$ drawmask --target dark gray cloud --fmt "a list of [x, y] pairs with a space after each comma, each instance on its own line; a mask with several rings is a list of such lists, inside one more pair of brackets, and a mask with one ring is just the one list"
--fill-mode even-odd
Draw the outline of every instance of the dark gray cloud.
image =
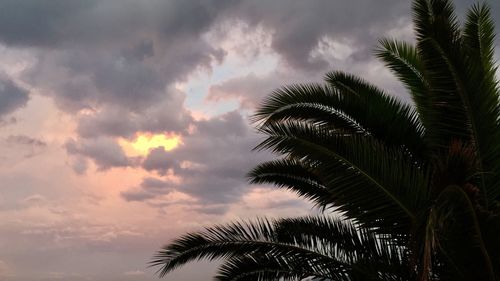
[[178, 160], [173, 157], [172, 153], [168, 152], [162, 147], [158, 147], [151, 150], [143, 162], [142, 166], [145, 170], [152, 171], [157, 171], [161, 175], [165, 175], [169, 169], [180, 166]]
[[77, 35], [68, 30], [68, 25], [75, 27], [74, 22], [78, 15], [88, 11], [98, 2], [94, 1], [37, 0], [18, 1], [14, 0], [5, 0], [0, 2], [0, 40], [9, 45], [39, 46], [52, 45], [59, 41], [62, 38]]
[[4, 75], [0, 75], [0, 119], [6, 115], [11, 113], [17, 109], [23, 106], [27, 103], [29, 99], [29, 95], [28, 91], [19, 86], [13, 81]]
[[[392, 24], [403, 16], [407, 16], [409, 11], [409, 3], [404, 1], [386, 0], [374, 2], [367, 0], [363, 0], [344, 2], [340, 6], [338, 3], [326, 0], [308, 1], [291, 1], [269, 1], [265, 3], [254, 1], [244, 1], [230, 10], [232, 16], [246, 21], [251, 24], [262, 24], [273, 31], [272, 42], [273, 49], [277, 51], [292, 68], [313, 69], [324, 69], [330, 66], [328, 61], [320, 59], [316, 60], [310, 58], [309, 54], [324, 36], [330, 36], [336, 39], [351, 38], [354, 44], [362, 47], [361, 52], [365, 52], [373, 46], [373, 39], [376, 31], [386, 29]], [[369, 27], [365, 26], [367, 22], [371, 23]]]
[[[282, 85], [294, 83], [321, 81], [325, 71], [340, 70], [354, 73], [387, 90], [391, 93], [409, 100], [405, 90], [373, 55], [373, 50], [377, 45], [377, 38], [388, 37], [411, 42], [414, 38], [411, 20], [410, 1], [372, 1], [358, 0], [339, 4], [329, 1], [313, 1], [315, 2], [289, 1], [276, 1], [264, 4], [258, 2], [244, 1], [230, 10], [236, 17], [256, 26], [263, 25], [274, 31], [271, 40], [271, 46], [282, 58], [287, 68], [264, 75], [249, 74], [244, 76], [232, 78], [210, 87], [207, 100], [214, 101], [231, 99], [238, 100], [241, 108], [252, 109], [267, 95]], [[455, 1], [459, 17], [463, 22], [464, 12], [471, 6], [471, 1]], [[492, 15], [496, 22], [500, 22], [500, 1], [486, 1], [492, 9]]]
[[78, 124], [77, 131], [80, 136], [87, 138], [93, 138], [101, 136], [132, 136], [138, 129], [137, 125], [132, 122], [132, 115], [129, 111], [116, 107], [111, 107], [97, 112], [92, 115], [85, 115], [80, 118]]
[[201, 140], [224, 139], [239, 138], [248, 137], [249, 131], [247, 122], [239, 112], [235, 111], [232, 111], [208, 120], [203, 120], [196, 122], [196, 127], [197, 131], [195, 136], [191, 136]]
[[[82, 156], [92, 159], [97, 166], [99, 170], [106, 170], [115, 167], [126, 167], [134, 165], [135, 159], [129, 158], [118, 144], [113, 139], [107, 138], [97, 138], [93, 139], [83, 139], [79, 140], [69, 139], [64, 146], [69, 155]], [[78, 165], [74, 166], [76, 173], [82, 173], [86, 169]]]
[[[179, 147], [171, 151], [166, 151], [162, 148], [152, 149], [142, 164], [143, 168], [150, 171], [155, 171], [160, 175], [164, 175], [169, 171], [182, 179], [179, 184], [170, 183], [172, 188], [195, 198], [202, 204], [199, 208], [208, 212], [221, 212], [225, 209], [219, 204], [233, 202], [246, 192], [248, 185], [245, 179], [246, 173], [258, 163], [269, 157], [267, 154], [250, 151], [258, 142], [258, 137], [248, 125], [247, 121], [238, 112], [234, 111], [209, 119], [195, 122], [195, 130], [190, 134], [185, 135], [182, 140], [183, 144]], [[129, 201], [132, 195], [136, 201], [152, 199], [162, 195], [161, 193], [152, 193], [135, 192], [126, 194]]]
[[[340, 5], [336, 1], [320, 0], [312, 1], [270, 1], [264, 5], [260, 2], [248, 0], [238, 7], [237, 15], [250, 22], [261, 23], [269, 27], [275, 31], [272, 40], [272, 46], [293, 68], [317, 68], [332, 67], [328, 60], [312, 60], [307, 56], [325, 34], [336, 40], [347, 38], [351, 39], [352, 45], [360, 48], [351, 55], [355, 58], [364, 60], [369, 57], [379, 37], [384, 36], [385, 32], [395, 27], [402, 18], [410, 22], [411, 9], [411, 1], [384, 0], [380, 1], [361, 0], [344, 2]], [[493, 10], [492, 16], [500, 23], [500, 5], [498, 1], [487, 1]], [[472, 1], [460, 0], [455, 2], [459, 15], [472, 4]]]
[[[221, 11], [225, 8], [226, 1], [150, 1], [109, 1], [90, 1], [83, 4], [73, 1], [64, 2], [58, 1], [29, 1], [25, 2], [7, 1], [1, 8], [4, 13], [20, 14], [20, 11], [27, 10], [26, 17], [4, 17], [0, 31], [0, 41], [9, 46], [30, 46], [36, 57], [35, 63], [22, 74], [23, 81], [39, 89], [40, 93], [52, 97], [60, 109], [73, 114], [83, 109], [95, 114], [78, 116], [78, 131], [82, 137], [115, 136], [129, 137], [136, 131], [160, 132], [185, 130], [192, 118], [183, 105], [185, 95], [174, 89], [173, 84], [184, 80], [192, 71], [202, 68], [209, 69], [213, 62], [221, 61], [225, 54], [223, 50], [210, 44], [201, 35], [209, 30]], [[22, 34], [15, 34], [18, 25]], [[29, 14], [44, 15], [30, 17]], [[37, 36], [30, 34], [33, 29]]]
[[167, 77], [161, 73], [158, 67], [149, 62], [133, 58], [125, 58], [119, 50], [71, 49], [40, 55], [36, 66], [26, 73], [27, 81], [45, 89], [45, 93], [55, 98], [56, 103], [64, 110], [72, 112], [84, 109], [91, 109], [98, 110], [102, 107], [112, 105], [137, 112], [146, 108], [168, 97], [165, 89], [168, 82], [172, 82], [172, 77]]
[[167, 194], [175, 190], [174, 187], [177, 185], [173, 182], [168, 180], [163, 180], [158, 178], [150, 177], [145, 177], [139, 186], [130, 190], [121, 193], [121, 196], [127, 201], [143, 201]]
[[[40, 92], [53, 98], [60, 108], [71, 113], [84, 109], [95, 111], [96, 115], [80, 117], [78, 131], [83, 137], [114, 136], [130, 137], [135, 131], [181, 131], [187, 128], [190, 117], [183, 107], [184, 94], [179, 94], [172, 90], [174, 83], [184, 81], [189, 74], [201, 68], [210, 69], [212, 64], [224, 60], [225, 52], [217, 42], [208, 42], [204, 36], [224, 23], [245, 22], [250, 29], [260, 26], [271, 35], [271, 47], [282, 58], [281, 63], [296, 74], [287, 78], [299, 77], [318, 78], [329, 68], [338, 68], [344, 65], [362, 65], [368, 61], [377, 37], [409, 20], [410, 2], [391, 0], [377, 1], [361, 0], [342, 3], [320, 0], [310, 2], [281, 0], [264, 2], [245, 0], [205, 1], [171, 1], [149, 0], [139, 2], [130, 0], [87, 1], [37, 0], [20, 1], [8, 0], [0, 2], [0, 41], [9, 46], [27, 46], [36, 51], [36, 63], [22, 75], [25, 82], [41, 90]], [[238, 95], [243, 107], [250, 107], [275, 84], [284, 83], [278, 79], [261, 79], [246, 75], [213, 88], [212, 99], [221, 98], [224, 92], [250, 92], [246, 89], [235, 89], [237, 83], [249, 88], [250, 82], [262, 82], [252, 94]], [[324, 40], [343, 43], [347, 48], [353, 47], [351, 52], [336, 60], [324, 55], [314, 55]], [[166, 109], [160, 114], [159, 104]], [[156, 109], [157, 116], [150, 112]]]
[[95, 112], [91, 115], [82, 116], [79, 120], [77, 131], [81, 137], [89, 138], [102, 136], [125, 137], [132, 137], [136, 131], [145, 131], [155, 133], [159, 133], [167, 131], [172, 132], [184, 132], [192, 121], [191, 113], [184, 107], [184, 94], [174, 89], [169, 89], [168, 94], [169, 98], [159, 102], [140, 112], [132, 112], [118, 106], [109, 106], [102, 108], [99, 112]]
[[175, 36], [191, 36], [209, 28], [211, 23], [217, 16], [219, 11], [225, 7], [228, 1], [173, 1], [147, 0], [139, 2], [132, 0], [108, 0], [104, 1], [92, 0], [86, 1], [68, 0], [29, 0], [25, 1], [5, 0], [0, 3], [0, 40], [9, 45], [36, 47], [59, 47], [63, 45], [71, 45], [106, 44], [110, 41], [121, 42], [125, 38], [144, 32], [156, 32], [166, 37]]
[[[164, 90], [172, 83], [183, 79], [192, 71], [200, 67], [209, 67], [213, 61], [220, 61], [224, 56], [224, 51], [217, 46], [209, 44], [201, 36], [220, 22], [239, 20], [251, 25], [261, 25], [272, 34], [272, 46], [283, 58], [286, 63], [305, 70], [320, 67], [323, 71], [328, 65], [323, 58], [311, 59], [309, 55], [324, 36], [354, 38], [353, 44], [360, 40], [370, 40], [370, 29], [362, 28], [363, 21], [352, 21], [349, 13], [357, 11], [361, 19], [372, 22], [372, 28], [386, 25], [399, 18], [408, 5], [399, 1], [387, 0], [376, 6], [376, 11], [358, 8], [368, 5], [367, 0], [354, 4], [347, 4], [341, 10], [328, 1], [320, 1], [313, 5], [299, 1], [291, 3], [280, 1], [262, 3], [251, 1], [143, 1], [139, 4], [133, 1], [90, 1], [83, 3], [79, 1], [31, 1], [4, 1], [2, 9], [7, 16], [1, 21], [0, 39], [9, 45], [52, 46], [51, 52], [39, 52], [38, 61], [32, 70], [27, 72], [26, 79], [31, 83], [45, 89], [45, 93], [50, 94], [61, 108], [71, 111], [87, 108], [98, 110], [111, 105], [138, 112], [170, 97]], [[25, 17], [11, 16], [21, 14], [21, 10], [27, 12]], [[374, 13], [382, 10], [386, 13]]]

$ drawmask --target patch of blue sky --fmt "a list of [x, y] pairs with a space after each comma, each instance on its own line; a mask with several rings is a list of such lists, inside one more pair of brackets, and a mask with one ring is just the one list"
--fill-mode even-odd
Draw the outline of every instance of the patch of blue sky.
[[212, 116], [235, 110], [239, 108], [239, 102], [236, 100], [222, 100], [215, 102], [207, 101], [206, 98], [209, 93], [210, 86], [219, 84], [225, 81], [233, 78], [245, 76], [252, 73], [259, 76], [263, 76], [275, 71], [278, 66], [279, 60], [277, 54], [265, 52], [253, 57], [242, 58], [236, 54], [229, 53], [223, 61], [219, 64], [214, 64], [211, 70], [201, 70], [193, 74], [186, 82], [179, 85], [180, 89], [186, 92], [186, 107], [194, 111], [208, 116]]

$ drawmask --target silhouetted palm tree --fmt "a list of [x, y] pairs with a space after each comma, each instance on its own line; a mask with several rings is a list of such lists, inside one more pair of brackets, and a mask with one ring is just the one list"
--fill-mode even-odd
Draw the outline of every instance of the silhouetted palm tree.
[[221, 258], [226, 259], [216, 280], [301, 280], [307, 277], [324, 280], [500, 280], [500, 124], [499, 87], [494, 59], [494, 29], [489, 10], [485, 5], [475, 5], [468, 12], [465, 24], [461, 27], [456, 19], [452, 4], [446, 0], [416, 0], [413, 5], [416, 45], [387, 39], [382, 40], [376, 54], [403, 83], [413, 100], [414, 105], [407, 104], [359, 78], [342, 72], [327, 73], [324, 85], [312, 84], [293, 85], [279, 89], [263, 102], [255, 116], [258, 129], [268, 137], [257, 148], [271, 150], [283, 157], [257, 166], [249, 175], [253, 183], [268, 183], [291, 190], [314, 201], [321, 209], [338, 211], [347, 221], [331, 216], [256, 221], [208, 228], [204, 231], [183, 236], [160, 250], [152, 264], [161, 266], [160, 276], [192, 260]]

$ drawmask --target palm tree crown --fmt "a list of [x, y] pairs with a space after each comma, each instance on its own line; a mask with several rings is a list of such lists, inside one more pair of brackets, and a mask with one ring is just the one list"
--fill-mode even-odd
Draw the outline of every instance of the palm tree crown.
[[413, 105], [407, 104], [364, 80], [343, 72], [331, 72], [326, 75], [324, 84], [303, 84], [287, 86], [273, 92], [262, 104], [254, 116], [258, 128], [267, 138], [256, 148], [270, 150], [280, 155], [279, 159], [260, 164], [249, 174], [250, 182], [272, 184], [292, 191], [315, 202], [321, 208], [338, 212], [345, 220], [332, 216], [269, 220], [264, 219], [208, 228], [201, 232], [188, 234], [176, 240], [159, 251], [151, 264], [160, 266], [160, 276], [190, 261], [200, 259], [225, 259], [215, 280], [301, 280], [308, 277], [317, 280], [500, 280], [500, 93], [494, 58], [494, 28], [488, 7], [483, 4], [473, 6], [468, 10], [465, 25], [458, 24], [451, 1], [446, 0], [414, 0], [413, 11], [416, 45], [389, 39], [381, 39], [376, 54], [404, 85], [412, 98]]

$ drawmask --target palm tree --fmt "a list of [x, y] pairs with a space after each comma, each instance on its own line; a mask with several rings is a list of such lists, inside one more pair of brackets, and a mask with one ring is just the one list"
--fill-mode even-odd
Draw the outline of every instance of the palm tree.
[[327, 73], [324, 84], [303, 84], [284, 87], [272, 93], [262, 104], [255, 114], [255, 123], [266, 138], [257, 148], [270, 150], [280, 155], [279, 159], [260, 164], [249, 175], [251, 182], [272, 184], [292, 191], [315, 202], [319, 207], [340, 214], [343, 219], [332, 215], [291, 219], [260, 220], [213, 227], [181, 237], [159, 251], [151, 264], [160, 266], [160, 277], [190, 261], [201, 259], [224, 259], [216, 280], [301, 280], [308, 277], [317, 280], [500, 280], [500, 93], [494, 58], [494, 28], [488, 6], [477, 4], [468, 10], [465, 24], [460, 27], [449, 0], [415, 0], [413, 6], [416, 45], [389, 39], [382, 39], [376, 54], [405, 86], [413, 100], [412, 106], [353, 75], [341, 72]]

